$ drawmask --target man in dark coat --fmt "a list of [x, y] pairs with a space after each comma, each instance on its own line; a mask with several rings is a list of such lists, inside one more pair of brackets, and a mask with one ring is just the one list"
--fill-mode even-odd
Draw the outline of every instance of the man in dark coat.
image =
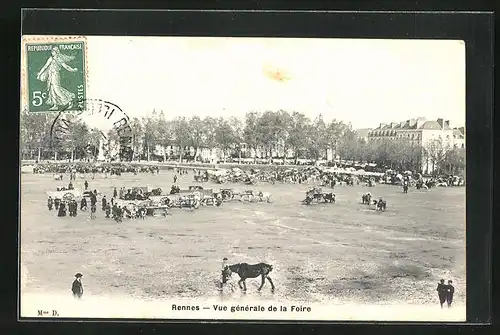
[[106, 218], [110, 218], [111, 210], [111, 208], [110, 204], [107, 204], [105, 208], [105, 213], [106, 217], [105, 215]]
[[116, 187], [115, 186], [113, 193], [113, 197], [116, 198], [118, 194]]
[[86, 179], [84, 183], [85, 191], [87, 190], [89, 185], [87, 180]]
[[446, 285], [446, 299], [448, 308], [450, 308], [453, 301], [454, 290], [454, 286], [452, 284], [452, 280], [448, 280], [448, 285]]
[[104, 211], [106, 209], [107, 205], [107, 200], [105, 195], [104, 195], [101, 202], [102, 206], [102, 210]]
[[54, 202], [51, 196], [49, 196], [47, 201], [47, 205], [50, 212], [51, 211], [53, 206]]
[[76, 201], [77, 200], [71, 200], [68, 204], [69, 209], [70, 207], [70, 216], [75, 217], [77, 216], [77, 211], [78, 205]]
[[58, 210], [61, 202], [61, 200], [57, 198], [55, 198], [54, 201], [54, 205], [56, 210]]
[[75, 276], [76, 278], [73, 283], [72, 285], [72, 289], [73, 297], [78, 299], [82, 297], [83, 293], [83, 285], [81, 281], [82, 276], [84, 276], [80, 273], [77, 273]]
[[87, 201], [85, 197], [82, 197], [80, 205], [80, 210], [84, 211], [87, 210]]
[[92, 204], [91, 207], [91, 219], [95, 219], [96, 217], [96, 204]]
[[445, 282], [443, 278], [442, 280], [441, 278], [440, 283], [438, 283], [437, 290], [441, 308], [443, 308], [443, 304], [446, 302], [447, 288], [444, 282]]

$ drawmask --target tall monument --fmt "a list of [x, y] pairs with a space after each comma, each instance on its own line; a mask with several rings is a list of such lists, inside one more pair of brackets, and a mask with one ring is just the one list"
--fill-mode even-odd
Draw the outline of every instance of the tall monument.
[[105, 161], [105, 147], [103, 139], [101, 138], [99, 141], [98, 154], [97, 161]]

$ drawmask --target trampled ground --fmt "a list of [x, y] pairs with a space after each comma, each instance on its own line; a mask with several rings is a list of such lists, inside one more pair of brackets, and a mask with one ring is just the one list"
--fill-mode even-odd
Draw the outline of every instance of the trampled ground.
[[[55, 181], [48, 175], [22, 175], [21, 194], [21, 254], [23, 274], [22, 293], [45, 293], [70, 294], [70, 286], [76, 272], [84, 273], [85, 296], [117, 295], [147, 299], [175, 297], [216, 297], [218, 293], [215, 283], [219, 279], [222, 259], [227, 256], [230, 264], [266, 262], [275, 266], [271, 276], [276, 286], [274, 296], [267, 282], [259, 296], [256, 291], [261, 279], [247, 279], [248, 294], [266, 300], [278, 298], [314, 302], [327, 300], [341, 302], [436, 304], [436, 287], [439, 279], [453, 279], [456, 290], [455, 303], [465, 303], [465, 188], [438, 188], [423, 192], [412, 189], [405, 195], [399, 187], [381, 185], [373, 188], [336, 186], [337, 203], [306, 206], [300, 203], [309, 185], [260, 184], [249, 187], [242, 185], [224, 185], [241, 189], [251, 188], [271, 192], [273, 203], [226, 202], [220, 208], [202, 207], [195, 211], [174, 209], [168, 218], [148, 218], [144, 220], [125, 220], [120, 224], [105, 217], [99, 208], [96, 220], [90, 220], [88, 212], [79, 212], [76, 218], [59, 218], [47, 209], [45, 192], [67, 184], [68, 177], [63, 182]], [[161, 171], [159, 175], [124, 175], [115, 178], [88, 180], [92, 189], [96, 188], [111, 197], [112, 187], [151, 186], [169, 190], [172, 180], [171, 172]], [[368, 190], [376, 197], [383, 196], [388, 202], [388, 211], [381, 213], [360, 204], [361, 195]], [[181, 189], [193, 184], [190, 173], [180, 179]], [[226, 292], [229, 299], [239, 297], [241, 292]], [[75, 186], [83, 189], [83, 180], [78, 180]], [[202, 186], [216, 188], [220, 186], [207, 183]]]

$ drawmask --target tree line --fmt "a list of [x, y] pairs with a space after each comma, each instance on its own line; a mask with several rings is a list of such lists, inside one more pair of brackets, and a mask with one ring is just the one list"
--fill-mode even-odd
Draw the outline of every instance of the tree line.
[[[264, 158], [310, 159], [317, 160], [326, 158], [329, 151], [338, 160], [357, 161], [361, 163], [374, 163], [381, 167], [402, 170], [420, 171], [424, 159], [430, 162], [435, 171], [455, 172], [463, 168], [465, 163], [464, 153], [454, 148], [447, 148], [438, 140], [424, 148], [412, 141], [401, 139], [372, 142], [360, 137], [349, 123], [334, 119], [326, 123], [321, 114], [312, 119], [301, 113], [280, 111], [248, 112], [243, 119], [232, 117], [190, 117], [178, 116], [170, 119], [162, 112], [154, 112], [150, 115], [129, 120], [133, 135], [132, 146], [134, 160], [167, 159], [189, 160], [199, 158], [202, 148], [217, 148], [221, 151], [223, 158], [245, 158], [264, 153]], [[110, 159], [119, 140], [118, 134], [112, 129], [104, 135], [97, 129], [93, 129], [80, 120], [73, 119], [64, 141], [54, 142], [50, 135], [52, 118], [44, 114], [21, 113], [20, 146], [23, 159], [95, 159], [99, 153], [99, 141], [105, 142], [103, 155]], [[162, 154], [158, 157], [156, 148], [163, 147]]]

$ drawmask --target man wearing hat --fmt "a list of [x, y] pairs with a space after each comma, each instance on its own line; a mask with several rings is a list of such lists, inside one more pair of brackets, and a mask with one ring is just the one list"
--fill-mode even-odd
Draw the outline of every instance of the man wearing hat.
[[221, 279], [220, 284], [222, 289], [223, 284], [225, 284], [227, 280], [226, 275], [225, 277], [224, 271], [227, 265], [227, 260], [229, 260], [225, 257], [224, 256], [222, 263]]
[[83, 286], [81, 280], [82, 276], [84, 276], [80, 273], [77, 273], [75, 276], [76, 278], [73, 283], [72, 286], [72, 290], [74, 298], [81, 298], [81, 297], [83, 294]]
[[453, 285], [451, 284], [453, 283], [452, 280], [448, 280], [448, 285], [446, 285], [446, 300], [448, 308], [452, 306], [451, 305], [453, 301], [453, 297], [455, 290]]
[[441, 307], [442, 308], [443, 308], [443, 304], [446, 302], [446, 298], [447, 292], [446, 294], [447, 289], [444, 279], [441, 279], [439, 283], [438, 284], [437, 289], [439, 300]]

